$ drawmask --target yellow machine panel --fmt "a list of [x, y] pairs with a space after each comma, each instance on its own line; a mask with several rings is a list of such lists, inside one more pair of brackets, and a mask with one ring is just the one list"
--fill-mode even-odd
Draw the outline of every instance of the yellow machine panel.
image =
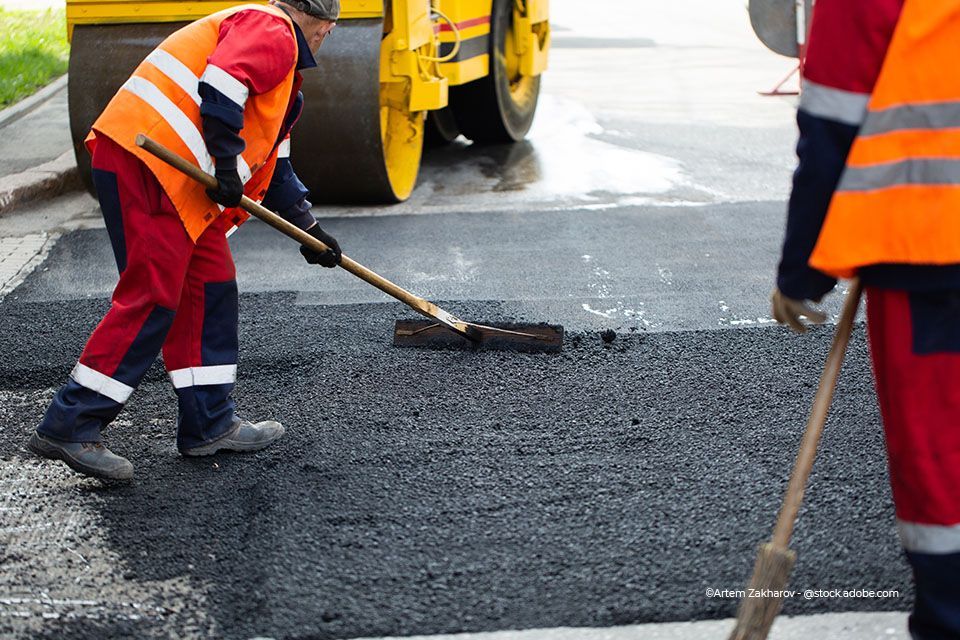
[[491, 0], [441, 0], [441, 9], [445, 19], [436, 28], [439, 34], [441, 57], [446, 57], [456, 50], [450, 61], [440, 65], [440, 73], [449, 80], [451, 86], [462, 85], [487, 75], [489, 71], [489, 38], [490, 30]]
[[[165, 0], [67, 0], [67, 19], [69, 27], [78, 24], [104, 24], [142, 22], [171, 22], [190, 21], [238, 4], [251, 3], [263, 4], [266, 0], [247, 0], [247, 2], [232, 0], [193, 0], [187, 1]], [[373, 18], [382, 16], [384, 9], [383, 0], [342, 0], [341, 19]]]

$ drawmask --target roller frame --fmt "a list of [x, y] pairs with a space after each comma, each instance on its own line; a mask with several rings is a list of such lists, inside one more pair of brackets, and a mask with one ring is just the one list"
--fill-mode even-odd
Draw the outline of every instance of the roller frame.
[[514, 0], [513, 34], [515, 46], [520, 58], [520, 74], [529, 77], [535, 77], [540, 75], [547, 69], [551, 37], [549, 26], [549, 0]]
[[383, 27], [382, 19], [349, 20], [338, 26], [336, 36], [324, 44], [323, 55], [318, 57], [318, 68], [304, 75], [304, 111], [291, 136], [291, 158], [298, 175], [311, 192], [313, 202], [342, 203], [372, 203], [395, 202], [399, 199], [393, 191], [385, 162], [381, 125], [380, 45]]

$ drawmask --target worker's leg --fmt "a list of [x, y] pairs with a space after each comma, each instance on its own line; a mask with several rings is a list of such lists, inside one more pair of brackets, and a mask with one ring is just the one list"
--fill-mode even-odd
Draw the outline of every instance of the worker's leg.
[[230, 225], [224, 220], [217, 220], [198, 240], [190, 262], [174, 322], [163, 348], [164, 361], [179, 400], [178, 449], [183, 450], [199, 446], [222, 437], [234, 427], [234, 402], [231, 396], [236, 378], [238, 347], [238, 297], [234, 264], [225, 233]]
[[173, 206], [154, 177], [138, 159], [108, 139], [100, 138], [93, 156], [93, 176], [120, 274], [108, 312], [92, 334], [67, 384], [58, 391], [37, 431], [43, 436], [64, 442], [99, 442], [101, 429], [115, 418], [159, 352], [172, 322], [193, 246]]
[[960, 291], [925, 294], [871, 288], [868, 292], [868, 325], [878, 394], [886, 435], [891, 479], [899, 533], [915, 576], [916, 602], [910, 621], [910, 629], [917, 640], [960, 638]]

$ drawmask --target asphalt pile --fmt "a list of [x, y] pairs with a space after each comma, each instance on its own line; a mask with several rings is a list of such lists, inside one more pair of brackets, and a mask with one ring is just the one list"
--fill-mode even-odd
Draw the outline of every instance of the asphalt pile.
[[[113, 591], [135, 591], [168, 579], [185, 581], [224, 637], [340, 638], [562, 626], [591, 626], [728, 617], [735, 613], [734, 600], [705, 598], [706, 588], [740, 589], [750, 573], [756, 544], [769, 535], [831, 336], [824, 327], [802, 340], [785, 340], [783, 328], [673, 333], [569, 334], [564, 352], [550, 355], [401, 349], [390, 346], [393, 322], [407, 313], [399, 305], [298, 306], [292, 293], [241, 296], [241, 354], [237, 398], [243, 417], [284, 421], [288, 433], [277, 446], [260, 453], [186, 461], [174, 449], [176, 403], [158, 363], [121, 416], [125, 424], [106, 431], [107, 444], [134, 462], [137, 480], [128, 486], [104, 487], [89, 479], [89, 490], [41, 497], [31, 508], [57, 510], [50, 500], [78, 500], [95, 511], [100, 532], [122, 566], [122, 579], [110, 578]], [[857, 327], [795, 538], [799, 559], [792, 583], [801, 589], [870, 588], [899, 589], [904, 597], [890, 600], [787, 600], [786, 614], [850, 610], [903, 610], [911, 605], [908, 573], [896, 542], [881, 433], [862, 327]], [[0, 390], [42, 394], [63, 382], [108, 301], [0, 303]], [[49, 637], [104, 637], [108, 634], [164, 635], [176, 627], [165, 617], [105, 618], [59, 620], [47, 628]], [[28, 459], [22, 445], [42, 415], [42, 402], [23, 407], [0, 406], [0, 450], [8, 467]], [[0, 592], [21, 592], [31, 586], [31, 555], [0, 553], [0, 561], [15, 570], [1, 572]], [[453, 313], [508, 323], [494, 304], [450, 303]], [[35, 554], [65, 554], [40, 536], [34, 542]], [[0, 632], [17, 632], [19, 621], [4, 617]], [[166, 596], [158, 591], [153, 604], [162, 610]]]

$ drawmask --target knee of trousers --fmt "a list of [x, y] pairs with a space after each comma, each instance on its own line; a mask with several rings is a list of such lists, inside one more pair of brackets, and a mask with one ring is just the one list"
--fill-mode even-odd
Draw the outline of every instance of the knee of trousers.
[[148, 313], [133, 312], [113, 306], [91, 335], [77, 365], [71, 374], [72, 379], [81, 385], [123, 403], [140, 381], [161, 350], [174, 319], [174, 311], [155, 305]]

